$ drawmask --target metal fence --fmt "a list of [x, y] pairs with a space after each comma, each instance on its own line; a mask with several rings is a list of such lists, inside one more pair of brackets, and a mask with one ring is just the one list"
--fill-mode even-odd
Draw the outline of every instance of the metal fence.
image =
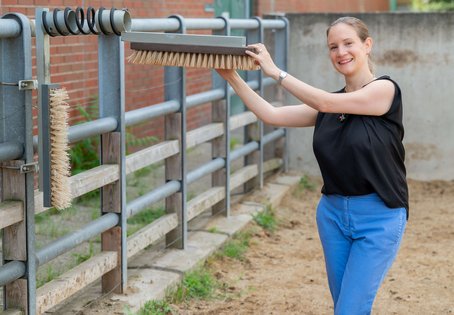
[[[263, 42], [268, 29], [274, 43], [275, 61], [280, 68], [287, 69], [288, 24], [285, 18], [279, 17], [244, 19], [215, 18], [211, 19], [186, 19], [178, 15], [163, 19], [130, 19], [128, 12], [120, 10], [90, 11], [92, 24], [80, 25], [80, 10], [60, 10], [36, 9], [36, 20], [31, 20], [20, 14], [5, 14], [0, 20], [0, 165], [0, 227], [3, 231], [3, 264], [0, 268], [0, 283], [4, 292], [4, 310], [23, 310], [28, 314], [42, 314], [101, 277], [103, 292], [122, 292], [127, 282], [128, 258], [164, 238], [167, 245], [186, 250], [188, 230], [186, 223], [208, 209], [229, 216], [231, 191], [252, 180], [262, 187], [264, 173], [286, 166], [286, 154], [264, 161], [264, 146], [286, 136], [285, 129], [275, 129], [265, 134], [263, 125], [250, 111], [235, 115], [230, 115], [230, 99], [234, 92], [217, 74], [213, 73], [211, 90], [193, 95], [186, 95], [186, 72], [185, 68], [165, 67], [165, 102], [125, 112], [125, 85], [124, 44], [118, 35], [120, 31], [160, 31], [184, 33], [188, 30], [212, 30], [214, 34], [230, 35], [232, 29], [245, 29], [248, 43]], [[70, 127], [69, 142], [73, 143], [91, 136], [100, 136], [101, 165], [71, 177], [71, 188], [74, 198], [101, 188], [101, 216], [80, 229], [51, 242], [39, 250], [35, 249], [35, 215], [48, 210], [43, 204], [43, 193], [34, 188], [34, 175], [37, 170], [34, 158], [44, 125], [38, 126], [40, 136], [33, 136], [32, 101], [32, 89], [38, 88], [39, 93], [50, 80], [49, 36], [80, 36], [84, 34], [98, 37], [99, 81], [99, 119]], [[36, 272], [37, 268], [92, 238], [101, 235], [101, 252], [54, 281], [36, 289]], [[161, 116], [165, 117], [165, 140], [129, 155], [125, 154], [125, 128]], [[161, 161], [165, 163], [165, 184], [131, 201], [126, 202], [126, 175]], [[131, 236], [126, 237], [127, 219], [160, 200], [165, 200], [166, 214]], [[206, 142], [211, 142], [213, 160], [188, 173], [186, 150]], [[212, 123], [187, 132], [187, 109], [212, 102]], [[276, 83], [270, 78], [264, 78], [260, 71], [247, 73], [247, 83], [262, 96], [266, 88]], [[187, 202], [187, 186], [207, 175], [212, 176], [212, 187]], [[232, 130], [253, 126], [255, 131], [246, 130], [250, 138], [238, 149], [230, 150], [230, 137]], [[37, 81], [32, 78], [32, 54], [31, 39], [36, 36]], [[244, 167], [231, 173], [231, 162], [241, 158], [245, 159]]]

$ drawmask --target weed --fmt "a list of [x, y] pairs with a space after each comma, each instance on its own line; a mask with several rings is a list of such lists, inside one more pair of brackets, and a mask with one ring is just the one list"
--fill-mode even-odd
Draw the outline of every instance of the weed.
[[55, 271], [53, 269], [51, 265], [49, 265], [46, 270], [46, 275], [45, 273], [44, 277], [37, 277], [36, 282], [36, 287], [38, 288], [58, 277], [59, 274]]
[[247, 250], [249, 246], [252, 235], [251, 231], [244, 231], [234, 235], [232, 239], [223, 246], [221, 250], [218, 254], [220, 255], [239, 260], [244, 260], [244, 255]]
[[153, 300], [146, 302], [142, 308], [134, 315], [166, 315], [173, 314], [173, 310], [172, 308], [167, 301], [163, 300]]
[[303, 191], [306, 190], [310, 191], [314, 191], [315, 189], [316, 188], [314, 183], [310, 181], [310, 180], [307, 175], [304, 175], [304, 176], [300, 178], [298, 185], [299, 190]]
[[89, 248], [87, 253], [73, 253], [73, 257], [74, 257], [76, 261], [76, 265], [78, 265], [86, 261], [92, 257], [93, 257], [94, 253], [94, 246], [92, 242], [89, 242]]
[[181, 303], [188, 300], [193, 299], [208, 299], [212, 297], [216, 288], [218, 287], [218, 282], [209, 271], [203, 268], [200, 268], [186, 274], [182, 282], [168, 299], [172, 303]]
[[260, 226], [266, 230], [270, 232], [272, 232], [276, 229], [277, 225], [275, 214], [271, 206], [267, 206], [264, 211], [260, 212], [253, 216], [254, 221]]
[[211, 233], [215, 233], [219, 232], [219, 231], [217, 227], [212, 227], [207, 230], [207, 231]]
[[128, 236], [133, 234], [143, 227], [151, 223], [157, 219], [165, 214], [165, 210], [164, 207], [157, 207], [159, 208], [155, 208], [147, 209], [127, 219], [128, 226], [127, 233]]

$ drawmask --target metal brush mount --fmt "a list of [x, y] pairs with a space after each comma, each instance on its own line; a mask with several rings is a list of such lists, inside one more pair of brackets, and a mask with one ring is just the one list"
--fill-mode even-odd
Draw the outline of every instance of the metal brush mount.
[[131, 18], [129, 12], [125, 9], [116, 10], [116, 8], [106, 9], [102, 7], [97, 10], [89, 6], [85, 13], [83, 8], [78, 7], [74, 10], [68, 7], [63, 10], [57, 8], [52, 11], [42, 11], [42, 17], [43, 31], [52, 37], [57, 36], [98, 34], [102, 33], [106, 35], [115, 34], [119, 36], [123, 32], [131, 30]]

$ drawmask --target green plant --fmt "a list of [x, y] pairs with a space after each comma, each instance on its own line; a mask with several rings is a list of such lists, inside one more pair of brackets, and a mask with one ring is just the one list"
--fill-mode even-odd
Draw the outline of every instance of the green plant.
[[264, 211], [260, 212], [253, 216], [254, 221], [260, 226], [266, 230], [272, 232], [276, 229], [277, 225], [275, 214], [271, 206], [267, 206]]
[[207, 230], [207, 231], [211, 233], [215, 233], [219, 232], [219, 231], [217, 227], [212, 227]]
[[239, 139], [235, 137], [231, 137], [230, 140], [229, 147], [230, 145], [230, 150], [233, 150], [241, 143]]
[[307, 190], [312, 191], [316, 190], [314, 189], [316, 188], [314, 183], [312, 183], [307, 175], [305, 175], [299, 179], [298, 188], [302, 191]]
[[173, 314], [173, 310], [172, 308], [166, 300], [153, 300], [146, 302], [142, 308], [135, 314], [138, 315], [166, 315]]
[[157, 208], [153, 208], [144, 210], [135, 215], [127, 219], [128, 227], [127, 234], [128, 236], [133, 234], [143, 227], [151, 223], [155, 220], [164, 215], [165, 211], [164, 207], [159, 207]]
[[220, 251], [219, 255], [239, 260], [244, 260], [244, 255], [247, 250], [249, 246], [252, 235], [251, 231], [244, 231], [234, 235], [232, 239], [225, 244]]
[[173, 293], [167, 298], [173, 303], [181, 303], [188, 300], [193, 299], [207, 299], [212, 297], [218, 285], [217, 281], [209, 271], [203, 268], [199, 268], [186, 274], [183, 279], [181, 283]]
[[86, 261], [92, 257], [93, 257], [94, 253], [94, 246], [92, 242], [89, 242], [89, 248], [87, 253], [73, 253], [73, 257], [74, 257], [76, 261], [76, 265], [78, 265], [85, 261]]
[[413, 10], [418, 11], [453, 11], [454, 9], [454, 1], [450, 0], [412, 0], [412, 6]]
[[51, 265], [48, 265], [46, 270], [46, 274], [43, 276], [38, 276], [36, 280], [36, 286], [37, 288], [42, 286], [47, 283], [55, 279], [59, 274], [55, 271], [53, 269]]

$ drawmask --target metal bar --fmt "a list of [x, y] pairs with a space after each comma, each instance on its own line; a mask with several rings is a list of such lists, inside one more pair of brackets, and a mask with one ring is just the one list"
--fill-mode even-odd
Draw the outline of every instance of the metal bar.
[[259, 146], [258, 142], [253, 141], [231, 152], [230, 157], [230, 161], [233, 161], [237, 159], [245, 156], [258, 149], [260, 147]]
[[179, 191], [181, 187], [181, 182], [174, 180], [168, 182], [162, 186], [161, 186], [146, 194], [128, 203], [127, 208], [127, 217], [130, 217], [138, 213], [150, 205], [163, 199], [166, 198]]
[[187, 184], [188, 184], [192, 183], [201, 178], [212, 173], [213, 172], [223, 168], [226, 164], [224, 158], [216, 158], [207, 163], [206, 163], [202, 166], [192, 171], [187, 174]]
[[5, 161], [18, 159], [22, 156], [24, 152], [24, 148], [22, 144], [18, 142], [2, 142], [4, 143], [0, 143], [0, 162]]
[[0, 286], [3, 286], [20, 278], [25, 275], [26, 270], [26, 266], [24, 262], [20, 261], [10, 261], [1, 266], [0, 267]]
[[[127, 282], [127, 233], [126, 200], [126, 153], [125, 130], [125, 84], [124, 80], [125, 76], [124, 61], [124, 44], [119, 36], [99, 34], [98, 39], [98, 46], [99, 100], [99, 115], [101, 118], [108, 117], [114, 117], [117, 123], [117, 127], [114, 132], [119, 133], [119, 143], [112, 143], [112, 141], [108, 141], [109, 145], [106, 152], [101, 152], [101, 164], [117, 162], [119, 165], [119, 178], [113, 189], [101, 189], [102, 194], [101, 198], [102, 202], [102, 211], [115, 212], [119, 212], [120, 218], [121, 237], [120, 260], [120, 268], [113, 271], [121, 274], [121, 279], [120, 288], [115, 292], [122, 294]], [[112, 281], [103, 281], [103, 291], [106, 292], [117, 286], [116, 279]], [[113, 204], [113, 209], [110, 208], [112, 198], [116, 194], [120, 194], [119, 201]], [[116, 241], [111, 239], [102, 244], [110, 246]], [[115, 152], [117, 156], [111, 157], [111, 152]], [[109, 235], [110, 238], [115, 238], [114, 234]], [[122, 17], [129, 17], [129, 12]], [[107, 136], [101, 140], [107, 140]], [[111, 280], [116, 277], [110, 277]], [[108, 247], [107, 250], [113, 249]]]
[[[0, 86], [1, 111], [0, 134], [0, 142], [23, 143], [23, 153], [20, 159], [26, 164], [33, 163], [33, 126], [32, 103], [32, 90], [20, 90], [9, 87]], [[28, 314], [35, 315], [36, 278], [35, 257], [35, 249], [34, 174], [30, 172], [25, 174], [18, 174], [18, 178], [24, 183], [24, 187], [15, 187], [21, 191], [16, 195], [23, 200], [25, 213], [23, 224], [26, 227], [21, 227], [17, 230], [25, 232], [25, 267], [28, 271], [26, 275], [26, 292], [19, 291], [12, 293], [8, 287], [4, 290], [4, 305], [26, 307]], [[25, 15], [17, 13], [10, 13], [1, 17], [0, 21], [12, 21], [21, 27], [20, 36], [0, 40], [0, 82], [15, 82], [32, 79], [31, 28], [29, 20]]]
[[74, 143], [89, 137], [96, 136], [105, 133], [111, 132], [117, 129], [118, 125], [118, 121], [113, 117], [104, 117], [102, 118], [73, 126], [69, 127], [68, 138], [69, 143]]
[[83, 228], [75, 231], [47, 245], [36, 253], [36, 262], [37, 266], [41, 266], [46, 263], [72, 249], [93, 237], [94, 237], [107, 230], [119, 224], [120, 219], [117, 213], [106, 213], [99, 218], [90, 222]]
[[138, 124], [149, 120], [150, 119], [166, 115], [167, 114], [174, 113], [178, 111], [180, 107], [179, 101], [174, 100], [170, 100], [165, 102], [154, 105], [152, 105], [142, 108], [129, 111], [125, 113], [125, 125], [130, 126]]
[[220, 89], [216, 89], [205, 92], [198, 93], [193, 95], [187, 96], [186, 101], [186, 107], [189, 108], [195, 107], [195, 106], [203, 104], [214, 101], [220, 100], [225, 97], [226, 94], [224, 89], [222, 88], [218, 88]]
[[281, 137], [285, 136], [285, 129], [283, 128], [279, 128], [265, 135], [264, 136], [262, 139], [263, 145], [264, 145], [268, 144]]
[[21, 26], [17, 21], [10, 19], [0, 19], [0, 38], [11, 38], [18, 37], [21, 33]]
[[[131, 27], [131, 31], [138, 32], [155, 32], [160, 31], [177, 32], [179, 28], [179, 21], [175, 18], [171, 17], [166, 19], [132, 19]], [[220, 30], [224, 29], [224, 22], [217, 19], [189, 19], [191, 18], [185, 20], [187, 30], [201, 30], [203, 29]], [[246, 19], [230, 19], [231, 29], [254, 29], [259, 27], [257, 21]], [[281, 21], [277, 20], [263, 20], [263, 28], [268, 29], [273, 28], [278, 29], [285, 28], [285, 24]]]

